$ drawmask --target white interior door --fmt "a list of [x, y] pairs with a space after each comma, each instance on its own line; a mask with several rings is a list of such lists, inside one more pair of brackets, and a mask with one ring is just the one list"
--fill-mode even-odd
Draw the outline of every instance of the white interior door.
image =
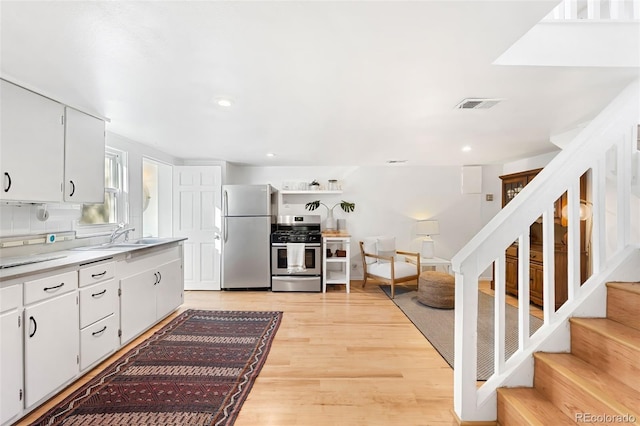
[[176, 166], [174, 170], [173, 230], [176, 237], [187, 237], [184, 246], [184, 280], [185, 290], [220, 290], [221, 242], [220, 238], [222, 222], [221, 201], [222, 171], [220, 166]]

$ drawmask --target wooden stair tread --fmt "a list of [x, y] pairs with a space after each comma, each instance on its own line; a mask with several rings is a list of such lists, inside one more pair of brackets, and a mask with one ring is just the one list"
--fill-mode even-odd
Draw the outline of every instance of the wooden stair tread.
[[619, 343], [636, 350], [640, 351], [640, 331], [606, 318], [585, 318], [573, 317], [569, 319], [572, 324], [580, 325]]
[[534, 358], [549, 365], [557, 372], [568, 378], [574, 383], [578, 384], [581, 388], [620, 414], [633, 414], [640, 418], [640, 410], [638, 406], [640, 399], [640, 392], [628, 386], [609, 374], [604, 373], [597, 367], [569, 353], [547, 353], [539, 352], [534, 354]]
[[[539, 392], [533, 388], [500, 388], [497, 390], [499, 399], [501, 398], [519, 413], [528, 425], [575, 425], [576, 423], [569, 418]], [[499, 418], [498, 423], [505, 421]]]
[[612, 288], [633, 293], [640, 295], [640, 282], [609, 282], [605, 285], [609, 288]]

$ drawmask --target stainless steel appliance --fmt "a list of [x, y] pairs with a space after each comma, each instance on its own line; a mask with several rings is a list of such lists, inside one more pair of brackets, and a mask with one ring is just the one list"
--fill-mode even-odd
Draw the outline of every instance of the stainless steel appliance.
[[[271, 269], [272, 291], [287, 291], [320, 292], [322, 288], [322, 254], [321, 217], [317, 215], [303, 215], [279, 216], [275, 230], [271, 236]], [[292, 271], [288, 264], [288, 250], [293, 248], [292, 244], [303, 244], [304, 271]]]
[[269, 243], [275, 220], [277, 202], [274, 189], [269, 185], [223, 185], [223, 221], [222, 272], [221, 289], [252, 288], [271, 288], [270, 263], [270, 247]]

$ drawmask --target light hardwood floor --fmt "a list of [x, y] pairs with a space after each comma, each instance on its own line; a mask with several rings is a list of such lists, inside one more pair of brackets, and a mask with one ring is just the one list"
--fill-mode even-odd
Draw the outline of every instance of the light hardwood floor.
[[[185, 302], [180, 309], [244, 310], [276, 310], [285, 312], [266, 362], [244, 404], [236, 422], [237, 426], [290, 425], [457, 425], [451, 410], [453, 403], [453, 371], [423, 336], [376, 284], [369, 284], [363, 291], [359, 282], [352, 282], [350, 294], [346, 294], [343, 286], [330, 286], [328, 293], [279, 293], [252, 291], [186, 292]], [[118, 353], [19, 423], [28, 424], [59, 400], [96, 374], [100, 368], [117, 358]], [[130, 345], [136, 344], [172, 318], [174, 314]]]

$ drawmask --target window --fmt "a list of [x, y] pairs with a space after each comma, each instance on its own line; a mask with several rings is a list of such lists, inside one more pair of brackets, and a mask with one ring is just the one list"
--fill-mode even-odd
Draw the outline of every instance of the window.
[[84, 204], [79, 222], [80, 226], [93, 225], [102, 225], [122, 223], [127, 223], [126, 188], [126, 153], [107, 147], [105, 151], [105, 194], [104, 203], [100, 204]]

